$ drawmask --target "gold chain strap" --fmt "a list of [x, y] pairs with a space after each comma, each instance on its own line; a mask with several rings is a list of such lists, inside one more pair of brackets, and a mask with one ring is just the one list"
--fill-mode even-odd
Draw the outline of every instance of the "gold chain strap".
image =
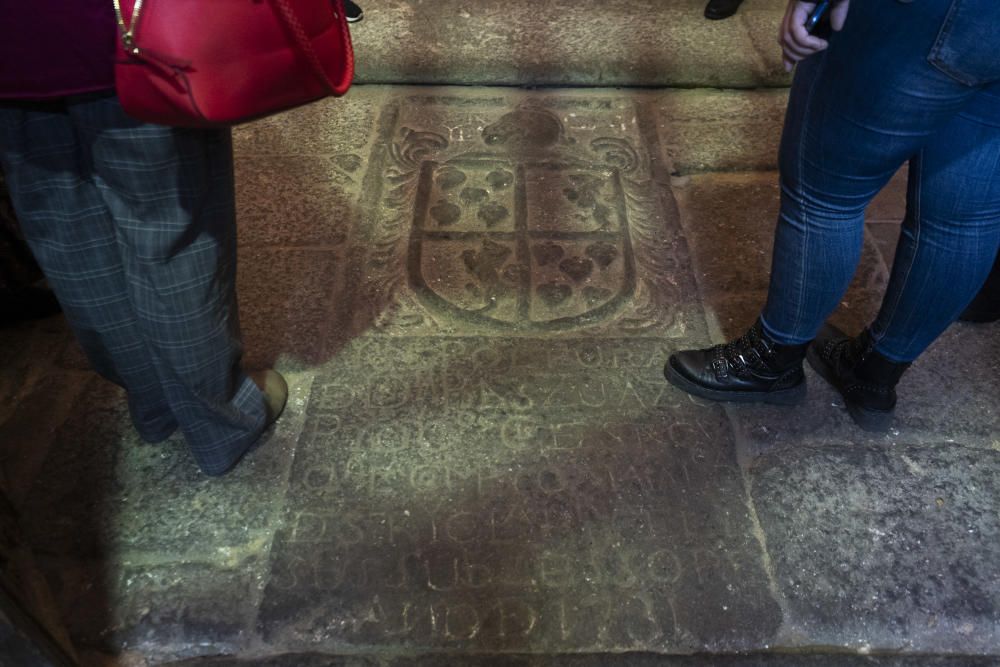
[[134, 41], [133, 28], [137, 25], [140, 12], [143, 4], [143, 0], [136, 0], [133, 9], [130, 26], [126, 26], [121, 7], [120, 0], [113, 0], [116, 17], [122, 40], [126, 51], [138, 56], [139, 50]]

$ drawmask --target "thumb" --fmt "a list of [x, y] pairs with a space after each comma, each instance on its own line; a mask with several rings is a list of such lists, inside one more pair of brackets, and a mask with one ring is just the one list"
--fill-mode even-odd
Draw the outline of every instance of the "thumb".
[[850, 0], [842, 0], [835, 4], [831, 11], [831, 25], [834, 31], [839, 31], [843, 28], [849, 9]]

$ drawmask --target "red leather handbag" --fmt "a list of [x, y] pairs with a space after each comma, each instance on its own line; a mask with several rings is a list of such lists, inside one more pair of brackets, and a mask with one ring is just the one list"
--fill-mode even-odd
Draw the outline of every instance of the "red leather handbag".
[[344, 95], [352, 82], [354, 66], [352, 46], [341, 0], [113, 0], [121, 37], [115, 70], [116, 86], [120, 102], [127, 113], [140, 120], [182, 127], [212, 127], [233, 125], [333, 95]]

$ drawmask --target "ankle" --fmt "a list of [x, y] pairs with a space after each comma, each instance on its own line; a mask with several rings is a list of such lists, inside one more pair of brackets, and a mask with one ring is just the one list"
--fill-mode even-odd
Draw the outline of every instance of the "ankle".
[[759, 317], [754, 326], [760, 333], [761, 338], [772, 351], [772, 357], [775, 364], [781, 367], [786, 367], [802, 362], [811, 341], [786, 343], [787, 338], [776, 334], [768, 327], [763, 317]]
[[895, 361], [879, 351], [867, 328], [859, 338], [859, 343], [865, 344], [860, 351], [854, 373], [859, 379], [866, 382], [893, 388], [897, 385], [905, 371], [910, 367], [911, 363]]

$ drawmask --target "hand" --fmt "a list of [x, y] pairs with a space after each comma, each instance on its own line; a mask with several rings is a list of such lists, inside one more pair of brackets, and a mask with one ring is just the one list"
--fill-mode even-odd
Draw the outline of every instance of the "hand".
[[[790, 0], [780, 29], [778, 41], [782, 48], [784, 68], [790, 72], [798, 62], [828, 47], [827, 41], [809, 34], [804, 25], [817, 3], [800, 0]], [[833, 30], [840, 31], [843, 27], [849, 8], [849, 0], [836, 1], [831, 9], [830, 19]]]

